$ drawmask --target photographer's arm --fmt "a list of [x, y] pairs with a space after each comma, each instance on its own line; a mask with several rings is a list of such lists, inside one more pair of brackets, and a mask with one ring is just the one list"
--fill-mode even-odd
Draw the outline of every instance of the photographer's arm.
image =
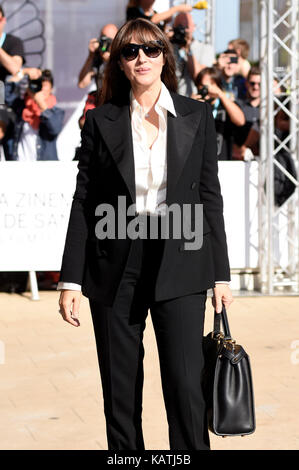
[[165, 21], [171, 19], [173, 15], [180, 12], [185, 13], [191, 12], [192, 10], [192, 6], [184, 4], [180, 4], [172, 7], [168, 10], [160, 13], [156, 13], [152, 16], [151, 21], [156, 24], [157, 24], [162, 21]]
[[22, 66], [23, 62], [23, 60], [21, 56], [16, 55], [12, 56], [10, 55], [1, 48], [0, 49], [0, 62], [2, 66], [6, 68], [11, 75], [14, 75], [18, 73]]
[[89, 53], [87, 58], [79, 74], [78, 83], [78, 87], [81, 88], [85, 88], [91, 83], [92, 79], [95, 75], [93, 70], [92, 69], [95, 51], [99, 47], [99, 43], [97, 38], [92, 38], [89, 42]]
[[80, 72], [78, 80], [78, 87], [82, 89], [87, 87], [91, 82], [93, 77], [94, 77], [94, 72], [92, 69], [93, 60], [94, 56], [93, 54], [89, 54]]
[[[218, 94], [219, 97], [229, 116], [233, 124], [237, 126], [241, 126], [245, 125], [246, 121], [245, 116], [243, 112], [239, 106], [226, 96], [226, 95], [221, 89]], [[210, 92], [210, 88], [209, 86], [209, 90]]]

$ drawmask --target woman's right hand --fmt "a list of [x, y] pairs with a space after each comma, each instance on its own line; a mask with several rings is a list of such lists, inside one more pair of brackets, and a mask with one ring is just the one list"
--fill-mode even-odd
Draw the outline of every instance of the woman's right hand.
[[60, 306], [59, 312], [62, 316], [64, 320], [68, 322], [74, 326], [80, 326], [79, 317], [79, 310], [82, 293], [80, 291], [70, 290], [62, 290], [60, 294], [59, 303], [59, 308]]

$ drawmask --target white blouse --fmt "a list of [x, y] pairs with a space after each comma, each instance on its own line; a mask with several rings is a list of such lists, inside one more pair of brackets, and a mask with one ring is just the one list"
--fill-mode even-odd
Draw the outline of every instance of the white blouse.
[[175, 117], [177, 116], [171, 96], [163, 82], [162, 83], [160, 95], [154, 109], [157, 113], [159, 117], [159, 124], [158, 135], [151, 148], [148, 147], [147, 138], [147, 134], [142, 122], [145, 112], [134, 96], [132, 90], [130, 94], [131, 108], [131, 121], [133, 144], [135, 171], [136, 197], [136, 211], [139, 213], [166, 214], [166, 196], [167, 174], [167, 111], [171, 112]]

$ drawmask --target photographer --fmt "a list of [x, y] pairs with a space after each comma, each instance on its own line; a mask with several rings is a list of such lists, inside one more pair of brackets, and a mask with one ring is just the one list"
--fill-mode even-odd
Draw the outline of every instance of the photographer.
[[[245, 115], [246, 123], [235, 135], [234, 139], [233, 156], [234, 159], [243, 160], [251, 159], [260, 155], [260, 94], [261, 72], [258, 67], [252, 67], [249, 73], [247, 81], [247, 91], [248, 93], [247, 100], [243, 101], [239, 100], [238, 103]], [[278, 138], [282, 140], [286, 137], [289, 130], [289, 117], [281, 108], [275, 116], [275, 135], [280, 137]], [[277, 79], [274, 78], [273, 83], [273, 94], [279, 99], [284, 99], [284, 93], [278, 83]], [[286, 103], [286, 108], [288, 108], [289, 103]]]
[[23, 63], [25, 63], [24, 52], [23, 44], [20, 38], [17, 37], [10, 34], [6, 34], [4, 30], [6, 23], [6, 18], [2, 7], [0, 4], [0, 80], [4, 82], [8, 75], [14, 75], [19, 72], [21, 68]]
[[0, 149], [1, 153], [0, 160], [9, 160], [12, 153], [12, 147], [14, 127], [16, 117], [14, 112], [11, 108], [4, 104], [0, 104]]
[[[0, 82], [4, 82], [8, 76], [19, 73], [23, 63], [25, 63], [23, 42], [18, 37], [4, 32], [6, 24], [6, 17], [2, 5], [0, 5]], [[7, 105], [6, 98], [6, 93], [4, 93], [4, 97], [1, 98], [0, 111], [0, 134], [1, 160], [8, 159], [11, 154], [12, 148], [12, 140], [15, 117], [13, 110]]]
[[176, 72], [178, 83], [178, 93], [189, 97], [192, 93], [196, 93], [196, 87], [194, 81], [200, 71], [207, 66], [212, 66], [214, 59], [214, 52], [212, 46], [201, 43], [193, 38], [193, 34], [195, 30], [195, 25], [191, 14], [187, 13], [181, 13], [174, 19], [173, 29], [171, 33], [170, 39], [173, 45], [176, 61]]
[[239, 68], [238, 73], [242, 75], [245, 78], [247, 78], [251, 67], [250, 63], [248, 60], [248, 58], [250, 47], [247, 41], [241, 38], [240, 38], [233, 40], [228, 43], [228, 49], [230, 50], [234, 50], [237, 52], [238, 56], [238, 62]]
[[56, 98], [52, 92], [54, 83], [52, 74], [50, 70], [42, 70], [34, 68], [24, 69], [26, 74], [16, 82], [15, 76], [14, 80], [6, 83], [10, 103], [16, 115], [16, 121], [14, 131], [12, 153], [9, 159], [21, 161], [50, 160], [58, 160], [56, 145], [56, 139], [63, 126], [64, 111], [56, 106]]
[[90, 39], [88, 49], [89, 51], [88, 56], [80, 72], [78, 80], [78, 88], [85, 88], [90, 85], [93, 79], [95, 78], [97, 89], [101, 88], [102, 79], [105, 66], [110, 56], [110, 52], [109, 52], [112, 41], [116, 34], [118, 29], [114, 24], [106, 24], [101, 30], [99, 38], [94, 38]]
[[255, 129], [255, 124], [259, 122], [260, 112], [260, 93], [261, 73], [259, 67], [252, 67], [249, 73], [246, 81], [247, 95], [246, 100], [238, 100], [238, 105], [240, 106], [244, 113], [246, 121], [245, 125], [240, 128], [236, 131], [234, 139], [233, 156], [234, 159], [243, 160], [245, 156], [246, 150], [249, 147], [254, 155], [258, 155], [259, 151], [259, 139], [248, 138], [249, 134], [254, 135], [256, 134]]
[[114, 24], [106, 24], [102, 29], [99, 38], [92, 38], [89, 43], [89, 54], [80, 72], [78, 84], [79, 88], [84, 88], [90, 85], [93, 79], [95, 79], [96, 89], [88, 93], [83, 112], [79, 119], [78, 123], [81, 130], [83, 127], [85, 122], [85, 118], [87, 110], [95, 108], [97, 105], [99, 95], [102, 85], [102, 81], [105, 68], [110, 56], [110, 48], [112, 41], [116, 34], [118, 29]]
[[217, 155], [219, 160], [232, 160], [232, 150], [234, 126], [243, 126], [245, 123], [245, 118], [244, 114], [237, 104], [228, 98], [222, 88], [221, 73], [216, 67], [210, 67], [202, 70], [199, 74], [196, 80], [196, 84], [198, 88], [198, 93], [192, 96], [193, 99], [208, 101], [212, 107], [217, 136], [217, 146], [218, 144]]
[[245, 81], [246, 82], [244, 77], [238, 73], [239, 69], [239, 59], [238, 55], [236, 51], [232, 49], [228, 49], [219, 55], [217, 62], [217, 66], [222, 73], [222, 87], [223, 89], [231, 100], [242, 99], [246, 99], [246, 93], [247, 93]]

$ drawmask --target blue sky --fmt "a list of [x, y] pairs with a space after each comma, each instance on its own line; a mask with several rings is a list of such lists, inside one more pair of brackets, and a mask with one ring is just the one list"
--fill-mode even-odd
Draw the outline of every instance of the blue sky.
[[[216, 53], [220, 52], [226, 49], [227, 43], [231, 40], [239, 36], [239, 0], [216, 0], [216, 43], [215, 45], [216, 49]], [[194, 21], [197, 22], [197, 18], [200, 19], [202, 14], [202, 12], [198, 10], [193, 10]], [[200, 39], [199, 34], [194, 35]]]

